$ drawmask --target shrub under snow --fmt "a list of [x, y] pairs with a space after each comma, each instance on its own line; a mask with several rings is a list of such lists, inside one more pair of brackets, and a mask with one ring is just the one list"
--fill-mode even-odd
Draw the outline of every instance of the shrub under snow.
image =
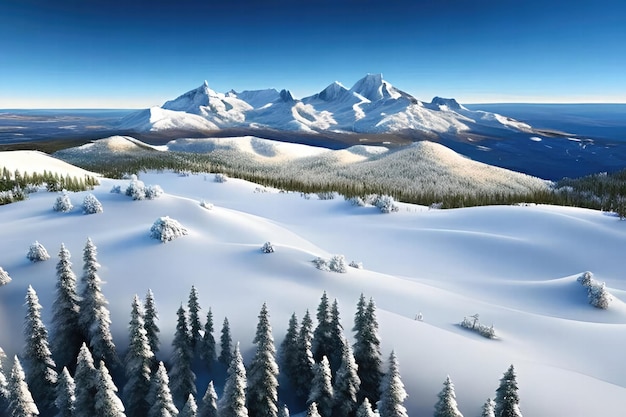
[[155, 199], [159, 197], [163, 194], [163, 189], [158, 185], [148, 185], [145, 189], [145, 197], [150, 200]]
[[353, 260], [349, 264], [350, 267], [357, 269], [363, 269], [363, 265], [362, 262], [358, 262]]
[[383, 213], [399, 212], [399, 207], [396, 203], [393, 197], [386, 195], [380, 195], [376, 200], [374, 205]]
[[313, 262], [317, 269], [324, 271], [329, 271], [341, 273], [346, 273], [348, 265], [343, 255], [333, 255], [330, 260], [326, 260], [320, 257], [313, 260]]
[[600, 283], [593, 279], [592, 273], [587, 271], [580, 276], [577, 281], [587, 288], [589, 304], [597, 308], [608, 309], [610, 303], [613, 299], [612, 295], [607, 290], [604, 282]]
[[204, 200], [203, 199], [200, 203], [200, 206], [208, 210], [212, 210], [214, 206], [213, 204], [208, 202]]
[[32, 262], [36, 262], [43, 261], [50, 259], [50, 256], [44, 246], [37, 241], [35, 241], [30, 247], [26, 257]]
[[131, 177], [131, 181], [125, 191], [126, 195], [131, 197], [135, 200], [140, 200], [147, 199], [151, 200], [160, 197], [163, 193], [162, 188], [158, 185], [150, 185], [146, 186], [143, 182], [138, 179], [136, 175], [133, 174]]
[[181, 236], [187, 235], [188, 233], [187, 229], [182, 226], [178, 221], [165, 216], [166, 217], [161, 217], [155, 221], [150, 230], [152, 238], [157, 239], [164, 243], [175, 239]]
[[5, 285], [11, 282], [12, 280], [6, 271], [1, 267], [0, 268], [0, 287]]
[[64, 191], [61, 195], [58, 196], [53, 206], [53, 210], [55, 211], [62, 212], [69, 212], [73, 209], [73, 205], [72, 204], [68, 193]]
[[103, 212], [103, 206], [99, 201], [94, 195], [90, 193], [90, 194], [86, 195], [83, 201], [83, 210], [84, 214], [94, 214]]
[[269, 241], [264, 243], [261, 249], [263, 253], [272, 253], [274, 252], [274, 248], [272, 244]]
[[496, 338], [494, 326], [486, 326], [478, 322], [479, 316], [480, 315], [476, 314], [469, 317], [464, 317], [463, 321], [459, 324], [463, 327], [474, 331], [478, 333], [484, 337], [492, 339]]
[[214, 181], [220, 183], [224, 183], [228, 181], [228, 176], [225, 174], [221, 173], [217, 173], [216, 175], [215, 173]]

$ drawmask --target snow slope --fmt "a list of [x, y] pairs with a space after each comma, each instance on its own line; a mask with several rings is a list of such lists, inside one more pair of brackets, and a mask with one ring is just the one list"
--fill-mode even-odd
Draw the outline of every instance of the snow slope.
[[[133, 294], [143, 296], [150, 287], [154, 292], [161, 319], [162, 359], [167, 359], [179, 304], [186, 302], [191, 284], [197, 287], [204, 312], [211, 306], [217, 333], [224, 316], [229, 318], [234, 341], [241, 341], [245, 361], [250, 361], [258, 311], [266, 301], [277, 345], [281, 342], [292, 311], [302, 318], [306, 308], [314, 312], [324, 290], [339, 302], [343, 327], [349, 336], [356, 304], [361, 292], [376, 301], [384, 357], [394, 348], [399, 357], [401, 374], [409, 396], [405, 404], [410, 416], [432, 415], [437, 395], [447, 374], [454, 380], [459, 406], [465, 416], [476, 416], [487, 397], [493, 397], [501, 375], [512, 362], [518, 373], [522, 413], [527, 416], [563, 416], [578, 417], [619, 415], [626, 406], [626, 371], [622, 352], [626, 342], [626, 289], [621, 258], [626, 239], [626, 224], [609, 214], [583, 209], [543, 206], [484, 207], [441, 211], [402, 203], [399, 213], [384, 215], [372, 207], [353, 207], [341, 199], [329, 200], [305, 199], [296, 193], [281, 193], [239, 180], [215, 183], [211, 174], [180, 176], [170, 173], [144, 173], [139, 177], [147, 184], [160, 184], [167, 193], [155, 201], [134, 201], [123, 195], [108, 192], [114, 184], [125, 185], [128, 181], [103, 179], [94, 193], [104, 206], [102, 214], [83, 215], [78, 207], [68, 214], [51, 210], [57, 195], [41, 192], [26, 201], [0, 207], [0, 264], [14, 280], [0, 289], [0, 344], [10, 356], [20, 349], [25, 290], [31, 283], [42, 301], [44, 322], [48, 323], [55, 283], [56, 254], [63, 242], [73, 255], [74, 270], [80, 277], [82, 250], [88, 236], [97, 244], [104, 294], [109, 299], [115, 341], [121, 352], [127, 344], [127, 325]], [[588, 269], [598, 281], [604, 281], [615, 299], [606, 312], [587, 305], [585, 290], [575, 278]], [[189, 235], [164, 245], [149, 238], [149, 229], [156, 218], [168, 215], [189, 229]], [[310, 260], [343, 253], [348, 260], [363, 261], [365, 270], [350, 269], [346, 275], [315, 270]], [[483, 323], [494, 326], [499, 339], [490, 341], [456, 326], [464, 317], [478, 312]], [[27, 248], [35, 239], [45, 245], [53, 259], [32, 265], [26, 259]], [[263, 255], [259, 247], [270, 240], [277, 252]], [[212, 211], [202, 208], [198, 203], [203, 199], [216, 205]], [[70, 195], [76, 206], [86, 193], [75, 193]], [[425, 317], [421, 322], [414, 319], [419, 311]]]

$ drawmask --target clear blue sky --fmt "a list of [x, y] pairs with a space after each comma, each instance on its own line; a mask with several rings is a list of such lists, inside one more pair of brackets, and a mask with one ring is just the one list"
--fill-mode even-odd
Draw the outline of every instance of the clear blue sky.
[[367, 73], [383, 73], [385, 80], [425, 101], [436, 95], [456, 98], [461, 102], [626, 102], [626, 2], [622, 0], [569, 1], [555, 0], [248, 0], [123, 0], [0, 0], [0, 108], [138, 108], [158, 105], [200, 85], [206, 79], [215, 91], [271, 88], [289, 88], [297, 98], [318, 92], [336, 79], [348, 87]]

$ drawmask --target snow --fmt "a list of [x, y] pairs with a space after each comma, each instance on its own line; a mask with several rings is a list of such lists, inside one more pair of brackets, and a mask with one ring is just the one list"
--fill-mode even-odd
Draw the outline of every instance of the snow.
[[88, 175], [94, 176], [96, 174], [74, 166], [55, 158], [51, 158], [46, 154], [40, 151], [19, 150], [15, 151], [8, 151], [0, 152], [0, 168], [6, 168], [12, 173], [18, 170], [22, 173], [36, 173], [41, 174], [45, 171], [53, 173], [64, 174], [68, 174], [75, 177], [82, 177]]
[[[186, 301], [192, 284], [196, 286], [204, 313], [211, 307], [216, 324], [228, 317], [234, 342], [239, 341], [246, 364], [251, 359], [258, 311], [266, 301], [277, 346], [281, 342], [293, 311], [301, 318], [306, 308], [314, 312], [323, 291], [338, 300], [344, 329], [350, 329], [360, 293], [375, 298], [384, 358], [394, 349], [398, 357], [401, 376], [409, 396], [405, 403], [409, 415], [431, 415], [446, 374], [453, 378], [459, 407], [464, 415], [478, 415], [486, 398], [494, 396], [501, 375], [514, 363], [520, 388], [521, 409], [524, 415], [581, 417], [619, 414], [626, 406], [626, 375], [622, 349], [626, 344], [626, 283], [623, 273], [623, 249], [626, 244], [626, 223], [608, 214], [586, 209], [534, 205], [435, 210], [402, 203], [398, 213], [383, 215], [374, 207], [354, 207], [340, 198], [332, 200], [303, 199], [298, 193], [254, 192], [258, 185], [231, 178], [227, 183], [214, 183], [212, 174], [182, 176], [172, 173], [141, 173], [142, 182], [160, 185], [166, 192], [159, 199], [135, 201], [123, 195], [109, 192], [114, 184], [125, 186], [129, 181], [104, 179], [94, 191], [71, 194], [75, 202], [92, 192], [104, 206], [104, 213], [84, 217], [79, 207], [64, 215], [51, 210], [57, 194], [39, 192], [22, 202], [0, 206], [0, 265], [14, 280], [0, 289], [0, 344], [10, 357], [22, 348], [23, 301], [28, 285], [32, 285], [41, 299], [43, 320], [48, 326], [55, 285], [55, 268], [61, 243], [71, 250], [74, 272], [81, 276], [81, 253], [88, 236], [96, 243], [104, 293], [110, 304], [113, 335], [120, 352], [128, 343], [127, 325], [134, 293], [142, 298], [151, 287], [159, 310], [162, 348], [159, 359], [168, 359], [179, 305]], [[589, 306], [585, 290], [575, 279], [587, 269], [613, 293], [614, 300], [607, 311]], [[153, 220], [165, 215], [178, 220], [190, 233], [166, 245], [149, 238]], [[329, 258], [336, 253], [363, 263], [364, 269], [349, 268], [346, 274], [318, 271], [310, 261], [319, 256]], [[464, 317], [479, 312], [481, 324], [494, 325], [497, 340], [488, 340], [457, 325]], [[31, 153], [37, 161], [0, 154], [0, 161], [21, 161], [20, 169], [36, 166], [50, 171], [58, 161]], [[47, 248], [53, 259], [33, 264], [25, 258], [30, 244], [37, 239]], [[271, 241], [276, 252], [265, 255], [259, 250], [265, 241]], [[215, 204], [210, 212], [199, 205], [202, 198]], [[307, 148], [284, 148], [296, 155]], [[423, 314], [423, 321], [413, 319], [419, 311]]]

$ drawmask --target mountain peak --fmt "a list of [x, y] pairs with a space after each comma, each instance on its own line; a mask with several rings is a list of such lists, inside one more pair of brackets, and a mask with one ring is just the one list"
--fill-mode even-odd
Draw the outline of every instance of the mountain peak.
[[439, 108], [446, 107], [451, 110], [465, 110], [465, 108], [461, 105], [453, 98], [443, 98], [437, 96], [432, 99], [431, 104], [431, 105]]
[[354, 86], [349, 90], [360, 95], [371, 101], [376, 101], [391, 98], [397, 98], [398, 94], [393, 86], [387, 82], [383, 80], [383, 75], [379, 73], [377, 74], [368, 74], [354, 84]]
[[337, 98], [341, 95], [349, 91], [341, 84], [337, 80], [320, 92], [317, 96], [320, 99], [326, 101], [331, 101]]
[[280, 100], [286, 102], [291, 102], [295, 101], [295, 100], [290, 91], [285, 89], [284, 89], [280, 91]]

